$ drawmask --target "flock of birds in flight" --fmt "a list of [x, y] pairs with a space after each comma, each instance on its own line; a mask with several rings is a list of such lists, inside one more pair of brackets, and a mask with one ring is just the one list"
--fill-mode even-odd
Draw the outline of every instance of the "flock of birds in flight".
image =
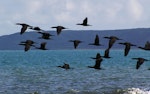
[[[97, 53], [96, 57], [90, 57], [95, 60], [95, 65], [93, 66], [88, 66], [89, 68], [100, 69], [101, 69], [101, 63], [103, 60], [103, 58], [112, 58], [109, 55], [110, 50], [114, 44], [117, 40], [122, 40], [115, 36], [111, 36], [109, 37], [105, 37], [103, 38], [109, 39], [108, 47], [105, 51], [104, 56], [101, 56], [100, 53]], [[38, 27], [34, 27], [29, 25], [25, 23], [16, 23], [16, 25], [21, 25], [22, 27], [20, 32], [21, 36], [28, 28], [34, 30], [38, 31], [39, 34], [42, 34], [42, 37], [41, 38], [46, 40], [50, 39], [51, 36], [54, 36], [49, 33], [45, 32], [45, 30], [42, 30], [42, 29]], [[33, 44], [37, 43], [31, 40], [25, 40], [27, 41], [23, 41], [18, 45], [22, 45], [25, 46], [24, 51], [28, 51], [29, 50], [31, 46], [35, 47], [36, 49], [47, 50], [46, 47], [46, 42], [42, 42], [40, 47], [37, 47]], [[125, 46], [124, 52], [124, 56], [127, 56], [130, 50], [131, 46], [137, 46], [129, 42], [120, 42], [122, 43], [118, 43]], [[142, 64], [145, 62], [143, 61], [150, 61], [150, 60], [144, 59], [146, 58], [139, 57], [137, 58], [131, 58], [137, 60], [136, 69], [139, 69]], [[56, 26], [54, 27], [50, 27], [52, 28], [56, 28], [57, 34], [58, 36], [62, 31], [63, 29], [67, 29], [66, 27], [60, 26]], [[97, 34], [95, 37], [94, 43], [88, 44], [90, 45], [101, 46], [101, 44], [99, 42], [99, 37]], [[78, 45], [83, 42], [79, 40], [71, 40], [68, 42], [73, 42], [75, 50], [76, 48], [77, 50]], [[150, 50], [150, 42], [148, 41], [146, 42], [144, 47], [137, 47], [144, 50]], [[86, 17], [83, 21], [83, 22], [78, 24], [76, 25], [88, 26], [92, 26], [88, 24], [88, 18]], [[57, 66], [65, 69], [70, 69], [70, 68], [69, 64], [63, 63], [65, 64], [61, 66]]]

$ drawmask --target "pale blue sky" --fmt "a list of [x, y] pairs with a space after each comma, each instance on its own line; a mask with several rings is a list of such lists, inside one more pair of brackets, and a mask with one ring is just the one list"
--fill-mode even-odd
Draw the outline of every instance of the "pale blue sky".
[[[104, 30], [119, 29], [140, 28], [149, 28], [150, 26], [150, 10], [149, 3], [150, 5], [150, 0], [0, 0], [0, 36], [3, 35], [11, 34], [13, 33], [20, 32], [20, 26], [15, 25], [15, 23], [26, 23], [30, 25], [37, 26], [38, 26], [45, 30], [52, 30], [50, 27], [57, 25], [62, 25], [70, 29], [75, 30]], [[90, 24], [94, 26], [85, 27], [75, 25], [83, 21], [82, 20], [86, 17], [88, 17], [89, 23]]]

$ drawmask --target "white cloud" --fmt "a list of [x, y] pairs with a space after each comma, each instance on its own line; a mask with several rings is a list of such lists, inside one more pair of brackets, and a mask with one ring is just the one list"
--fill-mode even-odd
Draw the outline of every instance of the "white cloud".
[[44, 7], [42, 2], [35, 0], [34, 1], [30, 1], [30, 3], [25, 3], [27, 4], [26, 7], [27, 7], [27, 11], [29, 14], [33, 14], [36, 13], [36, 15], [39, 11], [40, 9], [41, 11], [42, 7]]
[[128, 8], [129, 13], [133, 20], [134, 19], [136, 21], [142, 20], [141, 17], [143, 13], [143, 8], [139, 1], [140, 0], [127, 0], [129, 1]]
[[66, 9], [69, 11], [73, 11], [75, 9], [75, 5], [74, 2], [73, 2], [69, 0], [66, 2]]
[[77, 26], [74, 24], [81, 22], [86, 17], [90, 18], [89, 19], [89, 24], [91, 24], [94, 26], [84, 28], [85, 29], [115, 29], [124, 28], [141, 27], [146, 25], [149, 26], [150, 22], [150, 11], [149, 6], [150, 0], [114, 0], [116, 1], [108, 0], [29, 0], [31, 1], [23, 0], [17, 0], [13, 1], [7, 0], [1, 0], [0, 3], [0, 15], [1, 13], [0, 20], [1, 18], [0, 24], [0, 28], [5, 32], [0, 32], [0, 35], [5, 33], [16, 32], [17, 32], [15, 27], [13, 26], [16, 22], [24, 22], [33, 25], [35, 25], [49, 29], [51, 28], [48, 28], [54, 25], [62, 25], [67, 26], [68, 24], [70, 29], [84, 29], [82, 28], [84, 27]]
[[106, 9], [106, 14], [105, 14], [107, 18], [106, 21], [111, 23], [112, 22], [117, 21], [115, 20], [119, 19], [120, 15], [119, 15], [123, 8], [123, 4], [121, 3], [111, 3], [111, 5], [107, 8]]

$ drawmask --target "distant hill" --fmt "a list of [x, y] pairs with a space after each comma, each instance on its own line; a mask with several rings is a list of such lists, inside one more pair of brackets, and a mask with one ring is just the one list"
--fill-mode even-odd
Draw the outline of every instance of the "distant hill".
[[[72, 40], [77, 39], [82, 41], [84, 42], [80, 44], [77, 49], [104, 49], [108, 47], [108, 39], [103, 38], [103, 37], [108, 36], [116, 36], [119, 38], [123, 39], [124, 40], [117, 41], [112, 48], [113, 49], [124, 48], [124, 46], [118, 44], [118, 42], [130, 42], [136, 45], [140, 46], [144, 46], [144, 45], [146, 41], [150, 41], [150, 28], [136, 28], [138, 29], [133, 29], [115, 30], [66, 30], [62, 31], [60, 35], [58, 36], [57, 36], [55, 31], [46, 31], [56, 36], [52, 36], [52, 39], [50, 40], [39, 39], [40, 36], [41, 38], [41, 34], [37, 33], [36, 31], [26, 32], [22, 35], [21, 35], [18, 33], [16, 33], [9, 35], [0, 36], [0, 50], [23, 50], [24, 48], [23, 46], [19, 45], [20, 41], [24, 41], [28, 39], [32, 40], [36, 42], [37, 42], [36, 46], [39, 46], [41, 42], [47, 42], [47, 49], [51, 50], [58, 49], [73, 49], [73, 43], [69, 42], [69, 40]], [[89, 43], [93, 43], [96, 34], [98, 34], [100, 39], [100, 43], [105, 46], [96, 46], [88, 45]], [[35, 48], [30, 48], [33, 49]]]

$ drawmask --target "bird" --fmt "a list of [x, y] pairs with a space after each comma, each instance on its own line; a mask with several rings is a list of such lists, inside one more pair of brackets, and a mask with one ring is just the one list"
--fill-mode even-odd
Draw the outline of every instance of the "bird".
[[79, 43], [82, 43], [82, 41], [78, 40], [71, 40], [68, 42], [73, 42], [74, 44], [74, 48], [76, 49], [78, 47]]
[[37, 32], [43, 35], [42, 36], [41, 38], [43, 39], [47, 39], [45, 40], [51, 39], [50, 36], [55, 36], [50, 34], [51, 33], [43, 32]]
[[141, 46], [137, 47], [144, 50], [150, 50], [150, 42], [148, 41], [146, 42], [144, 47], [139, 47]]
[[25, 52], [29, 50], [30, 48], [30, 46], [35, 46], [33, 45], [35, 42], [31, 40], [27, 40], [22, 42], [18, 45], [24, 45], [25, 46], [24, 50]]
[[86, 17], [83, 21], [83, 23], [79, 23], [75, 25], [77, 25], [88, 26], [92, 26], [88, 24], [88, 18]]
[[63, 66], [56, 66], [62, 68], [63, 68], [67, 70], [68, 69], [70, 69], [70, 65], [66, 63], [65, 62]]
[[109, 55], [109, 53], [110, 49], [108, 48], [107, 48], [104, 53], [103, 59], [104, 58], [111, 58]]
[[46, 31], [42, 29], [41, 28], [36, 26], [37, 27], [33, 27], [33, 26], [28, 29], [30, 29], [38, 31]]
[[101, 63], [103, 60], [100, 54], [101, 53], [97, 53], [96, 58], [95, 57], [93, 58], [92, 56], [92, 59], [97, 59], [95, 61], [95, 65], [93, 66], [88, 66], [88, 68], [101, 69], [100, 65], [101, 67]]
[[26, 43], [31, 45], [35, 43], [37, 43], [31, 40], [27, 40], [25, 41], [20, 42], [22, 43]]
[[100, 53], [97, 53], [96, 57], [91, 57], [91, 59], [97, 59], [101, 58], [101, 57]]
[[140, 67], [144, 62], [145, 61], [150, 61], [150, 60], [149, 60], [142, 58], [138, 57], [140, 58], [131, 58], [137, 60], [138, 60], [136, 65], [136, 69], [139, 69]]
[[99, 42], [99, 37], [100, 36], [96, 35], [94, 43], [88, 44], [90, 45], [101, 46], [101, 44]]
[[41, 47], [36, 47], [36, 49], [47, 50], [45, 47], [47, 43], [46, 42], [42, 42], [40, 46]]
[[132, 44], [129, 42], [125, 42], [123, 43], [118, 43], [124, 45], [125, 45], [124, 54], [124, 56], [127, 56], [130, 50], [131, 46], [137, 46], [133, 44]]
[[61, 33], [62, 29], [68, 29], [66, 27], [60, 26], [55, 26], [50, 28], [56, 28], [57, 34], [58, 35]]
[[26, 31], [28, 27], [32, 27], [31, 26], [25, 23], [16, 23], [16, 25], [21, 25], [22, 27], [20, 33], [21, 35]]
[[118, 38], [119, 37], [113, 36], [109, 36], [111, 37], [103, 37], [109, 39], [109, 43], [108, 48], [110, 49], [116, 41], [117, 40], [123, 40]]

